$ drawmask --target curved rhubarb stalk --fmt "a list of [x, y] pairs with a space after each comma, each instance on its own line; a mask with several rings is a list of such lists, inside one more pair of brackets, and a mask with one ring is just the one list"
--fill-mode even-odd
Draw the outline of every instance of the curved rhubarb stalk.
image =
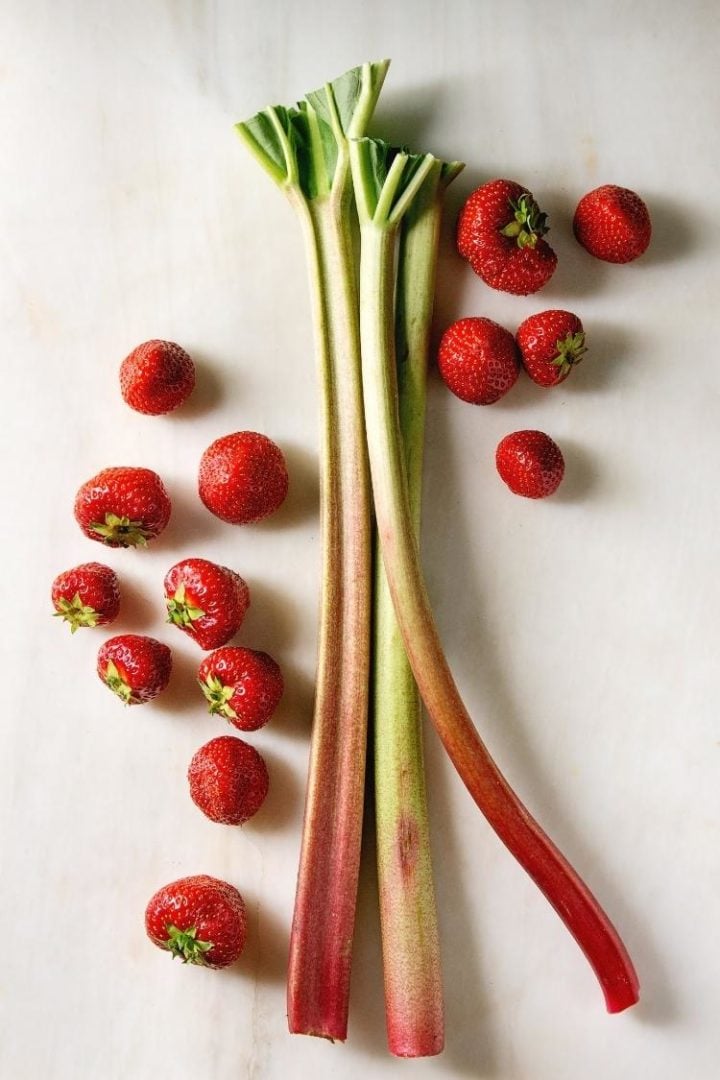
[[366, 431], [377, 525], [390, 592], [409, 660], [425, 706], [458, 773], [491, 826], [543, 892], [583, 950], [601, 984], [608, 1011], [620, 1012], [638, 1001], [638, 979], [626, 949], [606, 914], [581, 879], [516, 796], [496, 765], [477, 732], [459, 694], [440, 643], [426, 591], [412, 519], [399, 422], [393, 332], [394, 263], [397, 226], [435, 160], [431, 155], [412, 156], [396, 151], [374, 140], [362, 139], [351, 143], [350, 155], [361, 230], [360, 300], [363, 392]]

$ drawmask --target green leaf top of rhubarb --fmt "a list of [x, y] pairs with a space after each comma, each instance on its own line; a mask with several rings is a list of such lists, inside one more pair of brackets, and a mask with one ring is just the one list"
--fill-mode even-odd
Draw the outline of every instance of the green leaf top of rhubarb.
[[173, 597], [166, 597], [166, 602], [168, 614], [168, 622], [181, 627], [188, 627], [196, 620], [201, 618], [205, 615], [205, 611], [195, 604], [191, 598], [187, 596], [184, 583], [180, 583]]
[[515, 239], [519, 247], [535, 247], [538, 239], [548, 231], [547, 220], [547, 214], [540, 211], [532, 196], [528, 193], [523, 193], [516, 201], [508, 200], [513, 214], [512, 220], [500, 231], [503, 236]]
[[444, 162], [430, 154], [414, 154], [377, 139], [361, 138], [350, 141], [350, 156], [355, 194], [361, 224], [370, 222], [382, 228], [395, 228], [427, 181], [434, 176], [434, 185], [441, 183], [445, 186], [462, 170], [463, 164], [459, 162]]
[[70, 625], [70, 629], [73, 634], [81, 627], [94, 627], [98, 625], [100, 617], [97, 611], [90, 606], [83, 604], [77, 591], [71, 601], [61, 597], [57, 602], [58, 610], [53, 613], [54, 617], [60, 617]]
[[235, 693], [235, 687], [225, 685], [215, 676], [210, 674], [205, 681], [198, 681], [207, 701], [210, 714], [218, 714], [230, 719], [237, 719], [237, 714], [228, 703]]
[[133, 521], [126, 516], [120, 516], [107, 512], [103, 522], [92, 523], [90, 527], [105, 543], [127, 547], [147, 546], [147, 541], [152, 535], [150, 531], [145, 528], [142, 522]]
[[214, 943], [198, 940], [197, 935], [197, 929], [193, 927], [187, 930], [182, 931], [170, 923], [166, 928], [168, 936], [167, 942], [168, 948], [174, 958], [180, 958], [183, 962], [203, 966], [207, 963], [205, 956], [213, 947]]
[[112, 660], [108, 661], [104, 676], [104, 680], [107, 686], [127, 705], [132, 704], [134, 700], [132, 689], [126, 680], [122, 675]]
[[587, 351], [584, 332], [580, 331], [575, 333], [568, 333], [564, 339], [559, 339], [556, 343], [557, 354], [552, 363], [559, 368], [560, 373], [564, 376], [572, 366], [580, 362], [583, 356]]

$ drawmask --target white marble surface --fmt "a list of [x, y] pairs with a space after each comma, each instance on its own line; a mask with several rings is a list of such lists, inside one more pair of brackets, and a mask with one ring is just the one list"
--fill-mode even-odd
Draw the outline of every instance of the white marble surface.
[[[718, 413], [717, 306], [718, 12], [713, 2], [565, 3], [306, 3], [167, 0], [5, 0], [0, 17], [0, 199], [4, 510], [2, 554], [4, 700], [0, 768], [3, 917], [0, 1074], [6, 1080], [168, 1080], [409, 1075], [537, 1080], [712, 1080], [720, 1057], [717, 656]], [[560, 923], [491, 834], [429, 734], [428, 756], [447, 996], [447, 1050], [440, 1059], [404, 1065], [385, 1051], [373, 879], [366, 864], [359, 912], [349, 1042], [342, 1047], [286, 1034], [284, 968], [299, 839], [313, 675], [318, 554], [314, 367], [301, 240], [291, 211], [232, 134], [231, 123], [271, 101], [288, 101], [358, 61], [393, 57], [375, 130], [469, 162], [451, 207], [480, 180], [508, 174], [531, 186], [549, 212], [561, 268], [542, 295], [524, 300], [491, 293], [444, 246], [438, 326], [461, 314], [486, 314], [511, 327], [542, 306], [571, 306], [587, 323], [591, 354], [569, 382], [552, 393], [522, 385], [492, 410], [466, 407], [431, 382], [424, 547], [429, 583], [450, 657], [472, 710], [507, 774], [608, 906], [638, 964], [644, 1000], [632, 1013], [608, 1018], [590, 972]], [[186, 796], [184, 772], [195, 747], [221, 729], [206, 717], [191, 682], [198, 652], [162, 623], [162, 577], [171, 563], [190, 553], [219, 559], [247, 576], [254, 600], [241, 641], [271, 650], [285, 667], [289, 691], [277, 719], [254, 740], [268, 756], [274, 789], [263, 812], [241, 832], [205, 821]], [[175, 646], [177, 669], [169, 691], [153, 705], [126, 713], [92, 671], [101, 632], [70, 636], [48, 616], [48, 584], [59, 569], [102, 554], [75, 527], [70, 506], [78, 484], [102, 466], [146, 463], [165, 476], [177, 509], [165, 536], [146, 553], [110, 552], [127, 597], [118, 629], [157, 633]], [[239, 885], [252, 907], [252, 939], [244, 959], [227, 974], [179, 967], [147, 943], [141, 923], [145, 902], [159, 884], [193, 871], [214, 873]], [[266, 431], [287, 449], [294, 486], [285, 510], [263, 526], [238, 531], [214, 521], [195, 500], [193, 479], [201, 450], [217, 435], [246, 426]], [[655, 220], [654, 246], [639, 264], [619, 269], [594, 262], [575, 246], [568, 224], [578, 196], [603, 181], [624, 183], [646, 196]], [[177, 339], [200, 359], [200, 384], [193, 405], [172, 418], [148, 419], [129, 412], [116, 390], [116, 367], [132, 345], [152, 335]], [[491, 455], [501, 434], [526, 425], [545, 428], [567, 449], [568, 477], [559, 496], [538, 506], [509, 496], [494, 474]]]

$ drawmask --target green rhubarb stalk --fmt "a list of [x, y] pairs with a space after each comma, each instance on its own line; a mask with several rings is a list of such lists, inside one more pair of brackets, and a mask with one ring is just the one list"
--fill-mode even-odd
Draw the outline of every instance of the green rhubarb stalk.
[[[403, 1058], [440, 1054], [445, 1042], [439, 938], [432, 871], [424, 766], [420, 699], [396, 618], [380, 554], [376, 549], [373, 654], [373, 699], [377, 856], [387, 1032], [390, 1052]], [[436, 161], [403, 220], [399, 249], [397, 279], [396, 342], [399, 415], [414, 532], [419, 537], [428, 353], [441, 218], [445, 188], [463, 167], [458, 163], [444, 167]]]
[[581, 879], [516, 796], [480, 739], [455, 684], [439, 640], [425, 586], [413, 524], [399, 420], [393, 317], [395, 243], [399, 224], [434, 161], [431, 155], [411, 156], [366, 138], [351, 143], [350, 154], [361, 232], [360, 294], [363, 401], [377, 528], [391, 596], [408, 657], [424, 704], [456, 769], [492, 827], [547, 897], [583, 950], [600, 981], [609, 1012], [621, 1011], [638, 1001], [638, 979], [625, 947], [604, 911]]
[[357, 279], [353, 225], [355, 218], [347, 139], [365, 134], [389, 64], [385, 61], [353, 69], [291, 108], [270, 107], [236, 128], [250, 149], [290, 199], [302, 222], [309, 267], [321, 397], [321, 511], [323, 550], [316, 691], [303, 834], [290, 947], [288, 982], [288, 1020], [290, 1031], [342, 1040], [346, 1039], [351, 959], [360, 857], [369, 693], [371, 576], [370, 492], [362, 414]]

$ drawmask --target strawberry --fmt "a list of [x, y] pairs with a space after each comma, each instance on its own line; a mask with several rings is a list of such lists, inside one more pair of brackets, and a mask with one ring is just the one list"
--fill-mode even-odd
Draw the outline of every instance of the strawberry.
[[247, 524], [256, 522], [276, 511], [284, 501], [288, 490], [288, 475], [284, 457], [278, 446], [262, 434], [244, 431], [219, 438], [202, 454], [199, 473], [199, 495], [206, 507], [219, 518], [232, 524]]
[[254, 747], [236, 737], [228, 735], [213, 739], [198, 750], [192, 759], [188, 772], [191, 798], [204, 814], [214, 822], [236, 825], [242, 825], [259, 810], [267, 795], [269, 783], [268, 771], [263, 758]]
[[247, 919], [245, 903], [239, 891], [228, 883], [207, 875], [197, 875], [175, 881], [158, 890], [148, 903], [145, 914], [145, 925], [148, 936], [157, 946], [188, 963], [218, 969], [232, 964], [242, 953], [247, 938]]
[[520, 368], [518, 349], [512, 335], [500, 325], [486, 318], [474, 317], [462, 319], [452, 324], [445, 332], [441, 340], [438, 355], [438, 366], [441, 377], [452, 392], [466, 402], [482, 405], [492, 404], [509, 391], [517, 380]]
[[100, 678], [127, 705], [141, 704], [153, 699], [168, 685], [172, 664], [171, 651], [166, 645], [148, 636], [126, 634], [110, 638], [100, 647], [97, 660], [97, 671]]
[[284, 688], [283, 678], [278, 664], [266, 653], [239, 647], [218, 648], [202, 661], [198, 675], [200, 686], [207, 700], [210, 713], [224, 716], [238, 729], [246, 731], [257, 730], [267, 723], [281, 699]]
[[457, 229], [457, 245], [459, 253], [470, 262], [473, 270], [492, 288], [518, 295], [526, 295], [536, 292], [546, 284], [556, 268], [557, 258], [552, 249], [542, 237], [547, 233], [547, 215], [540, 211], [531, 192], [514, 181], [499, 179], [482, 185], [469, 196], [460, 213]]
[[634, 191], [614, 185], [604, 185], [586, 194], [579, 202], [574, 215], [573, 228], [576, 239], [594, 257], [608, 262], [620, 264], [630, 262], [642, 255], [649, 245], [651, 237], [651, 220], [646, 204]]
[[171, 412], [185, 402], [195, 386], [195, 367], [189, 355], [177, 343], [155, 339], [138, 345], [123, 361], [120, 368], [120, 385], [122, 397], [129, 406], [138, 412], [149, 415], [159, 415]]
[[157, 537], [167, 525], [171, 511], [170, 499], [160, 477], [150, 469], [133, 467], [116, 467], [103, 470], [81, 486], [75, 498], [74, 509], [75, 517], [85, 535], [110, 547], [125, 547], [146, 546], [148, 541]]
[[519, 348], [522, 363], [527, 373], [534, 382], [543, 387], [552, 387], [565, 380], [575, 364], [579, 362], [586, 351], [584, 330], [580, 319], [572, 313], [561, 310], [546, 310], [530, 316], [519, 327], [516, 334], [516, 341]]
[[189, 558], [174, 565], [166, 574], [164, 582], [168, 621], [181, 629], [205, 650], [217, 648], [230, 640], [240, 627], [250, 603], [248, 585], [235, 571], [201, 558]]
[[496, 452], [496, 466], [501, 477], [513, 493], [530, 498], [542, 498], [554, 493], [564, 476], [564, 459], [558, 446], [551, 438], [542, 432], [534, 430], [521, 430], [505, 436], [498, 445]]
[[73, 634], [79, 627], [95, 627], [109, 624], [118, 616], [120, 602], [119, 588], [117, 575], [110, 567], [96, 562], [92, 562], [79, 565], [58, 575], [53, 582], [51, 592], [52, 603], [55, 609], [54, 615], [67, 621]]

